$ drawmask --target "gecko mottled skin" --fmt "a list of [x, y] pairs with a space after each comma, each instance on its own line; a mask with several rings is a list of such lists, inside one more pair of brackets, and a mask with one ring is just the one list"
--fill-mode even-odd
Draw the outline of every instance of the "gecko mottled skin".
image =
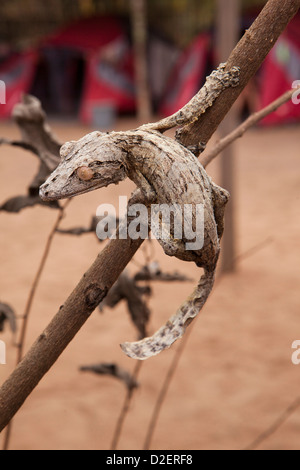
[[[205, 303], [213, 286], [216, 266], [220, 249], [220, 241], [223, 231], [223, 222], [225, 206], [229, 198], [229, 192], [215, 185], [193, 153], [175, 140], [161, 135], [165, 130], [175, 126], [189, 123], [195, 120], [209, 107], [225, 88], [239, 84], [239, 69], [235, 67], [225, 72], [225, 64], [222, 65], [208, 77], [204, 86], [187, 105], [177, 113], [156, 123], [144, 125], [133, 131], [104, 133], [95, 131], [77, 141], [64, 144], [61, 149], [62, 161], [45, 183], [40, 187], [40, 194], [43, 200], [53, 200], [71, 197], [121, 181], [127, 177], [135, 182], [148, 206], [152, 204], [162, 204], [175, 205], [182, 208], [187, 204], [195, 208], [197, 204], [201, 204], [204, 211], [204, 240], [202, 248], [198, 250], [186, 250], [186, 239], [173, 238], [171, 230], [168, 238], [158, 240], [166, 254], [187, 261], [192, 261], [204, 269], [204, 273], [194, 291], [167, 323], [152, 336], [133, 343], [124, 343], [120, 346], [126, 354], [133, 358], [144, 359], [157, 354], [169, 346], [177, 339], [182, 336], [188, 324], [194, 319]], [[195, 212], [191, 221], [195, 228]]]

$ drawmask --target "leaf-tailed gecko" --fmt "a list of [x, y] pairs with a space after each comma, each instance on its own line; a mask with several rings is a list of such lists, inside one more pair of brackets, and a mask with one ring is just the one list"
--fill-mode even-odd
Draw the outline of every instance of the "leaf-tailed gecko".
[[202, 204], [204, 211], [204, 240], [202, 248], [198, 250], [186, 250], [186, 240], [172, 237], [172, 230], [168, 238], [158, 240], [167, 255], [176, 257], [182, 260], [195, 262], [197, 266], [204, 269], [204, 273], [194, 291], [164, 326], [151, 336], [136, 342], [121, 344], [123, 351], [132, 358], [145, 359], [171, 346], [174, 341], [183, 335], [188, 324], [194, 319], [205, 303], [213, 286], [223, 230], [224, 209], [229, 198], [229, 193], [214, 183], [208, 175], [194, 154], [177, 141], [163, 135], [167, 129], [188, 124], [194, 121], [210, 107], [223, 90], [231, 86], [237, 86], [239, 82], [239, 67], [234, 67], [226, 72], [226, 64], [221, 64], [207, 79], [205, 84], [189, 103], [175, 114], [155, 123], [143, 125], [132, 131], [106, 133], [95, 131], [76, 141], [68, 142], [61, 147], [61, 162], [40, 189], [41, 198], [48, 201], [71, 197], [112, 184], [116, 184], [128, 177], [136, 184], [147, 204], [165, 204], [183, 206], [188, 203], [194, 207], [198, 204]]

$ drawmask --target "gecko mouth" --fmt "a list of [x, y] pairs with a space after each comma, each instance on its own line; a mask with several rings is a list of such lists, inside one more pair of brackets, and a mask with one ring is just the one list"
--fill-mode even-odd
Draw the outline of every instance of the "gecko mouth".
[[45, 183], [40, 187], [39, 191], [39, 195], [42, 200], [48, 202], [48, 201], [52, 201], [69, 198], [89, 192], [96, 189], [99, 185], [99, 181], [97, 185], [96, 181], [95, 184], [90, 186], [87, 188], [82, 188], [82, 190], [71, 191], [66, 188], [64, 189], [60, 189], [59, 193], [54, 190], [49, 189], [49, 184]]

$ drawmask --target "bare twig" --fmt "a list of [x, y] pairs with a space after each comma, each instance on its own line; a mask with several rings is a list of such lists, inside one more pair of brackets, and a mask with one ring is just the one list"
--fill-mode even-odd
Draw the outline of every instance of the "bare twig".
[[65, 210], [71, 201], [71, 198], [65, 202], [64, 206], [60, 208], [59, 212], [52, 229], [48, 237], [42, 257], [36, 274], [31, 288], [29, 294], [26, 305], [23, 317], [23, 324], [21, 330], [20, 338], [18, 346], [18, 352], [17, 363], [19, 363], [22, 359], [28, 320], [32, 305], [36, 292], [39, 282], [47, 260], [55, 233], [60, 223], [64, 216]]
[[[97, 236], [97, 239], [101, 242], [105, 241], [107, 239], [112, 235], [115, 230], [111, 227], [111, 229], [109, 226], [105, 234], [105, 238], [100, 238], [97, 234], [97, 226], [100, 221], [101, 221], [102, 217], [103, 216], [93, 216], [88, 227], [76, 227], [69, 229], [57, 229], [57, 232], [61, 234], [73, 235], [77, 236], [81, 236], [82, 234], [93, 233]], [[116, 224], [119, 224], [119, 218], [115, 218], [114, 220]]]
[[207, 153], [206, 152], [201, 160], [202, 165], [205, 167], [218, 155], [227, 147], [237, 139], [243, 136], [245, 132], [255, 125], [261, 120], [276, 110], [281, 106], [290, 100], [295, 92], [300, 89], [300, 86], [286, 92], [266, 107], [259, 111], [254, 113], [232, 132], [222, 139], [218, 141], [214, 147]]
[[282, 424], [299, 408], [300, 404], [300, 396], [298, 396], [283, 412], [274, 422], [272, 425], [261, 434], [248, 446], [243, 450], [254, 450], [258, 448], [261, 444], [277, 431]]
[[[31, 309], [38, 285], [46, 263], [50, 250], [53, 238], [59, 225], [61, 221], [64, 216], [64, 212], [71, 199], [69, 199], [60, 210], [53, 227], [48, 237], [43, 254], [28, 297], [24, 313], [21, 320], [23, 320], [21, 330], [20, 337], [19, 341], [17, 345], [17, 357], [16, 364], [18, 364], [22, 359], [28, 322]], [[10, 439], [12, 426], [12, 421], [10, 421], [6, 429], [6, 433], [4, 439], [3, 450], [7, 450], [9, 446]]]
[[[116, 450], [120, 439], [126, 417], [128, 414], [130, 409], [130, 405], [134, 395], [134, 390], [128, 390], [127, 394], [125, 397], [124, 402], [119, 415], [118, 419], [116, 423], [111, 445], [111, 450]], [[150, 265], [151, 261], [151, 257], [153, 256], [153, 249], [149, 253], [147, 249], [144, 244], [143, 249], [144, 255], [145, 265]], [[136, 382], [142, 367], [142, 361], [137, 361], [134, 370], [133, 377]], [[146, 288], [150, 293], [151, 289], [149, 281], [146, 282]], [[150, 247], [152, 242], [149, 239]], [[144, 334], [146, 337], [146, 328]], [[150, 309], [149, 312], [150, 317]], [[146, 307], [148, 308], [147, 304]]]
[[[121, 411], [116, 424], [111, 445], [111, 450], [116, 450], [122, 431], [126, 416], [127, 416], [135, 389], [131, 388], [132, 389], [128, 389]], [[142, 361], [136, 361], [134, 371], [132, 375], [132, 379], [136, 382], [142, 366]]]
[[17, 141], [4, 138], [0, 138], [0, 145], [4, 144], [7, 145], [19, 147], [32, 153], [33, 153], [38, 156], [39, 154], [36, 148], [31, 144], [21, 141]]
[[173, 377], [177, 368], [178, 364], [186, 345], [192, 331], [193, 324], [187, 330], [178, 347], [175, 353], [172, 361], [164, 380], [157, 399], [155, 405], [147, 431], [146, 437], [144, 443], [143, 450], [149, 450], [155, 429], [161, 409], [165, 399]]
[[[96, 307], [104, 298], [110, 288], [124, 269], [142, 243], [141, 239], [136, 240], [126, 239], [116, 239], [110, 241], [78, 284], [72, 293], [44, 331], [35, 342], [24, 358], [2, 386], [0, 390], [0, 430], [2, 430], [22, 405], [26, 399], [71, 341]], [[241, 81], [239, 87], [227, 90], [219, 97], [215, 104], [203, 118], [195, 123], [196, 128], [185, 129], [180, 141], [187, 146], [197, 144], [199, 140], [199, 133], [206, 143], [234, 102], [264, 59], [290, 20], [296, 13], [300, 6], [300, 0], [269, 0], [259, 16], [236, 47], [228, 62], [228, 67], [237, 66], [241, 68]]]

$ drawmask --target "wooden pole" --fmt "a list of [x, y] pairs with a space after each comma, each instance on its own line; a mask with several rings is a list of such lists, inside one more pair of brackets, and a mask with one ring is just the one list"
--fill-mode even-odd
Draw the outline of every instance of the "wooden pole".
[[[236, 201], [234, 174], [234, 148], [231, 146], [225, 149], [220, 159], [221, 171], [221, 185], [230, 192], [231, 198], [226, 209], [225, 224], [225, 229], [223, 239], [222, 255], [220, 264], [222, 272], [229, 272], [235, 270], [236, 241], [235, 224], [235, 199]], [[217, 63], [226, 62], [232, 50], [239, 39], [240, 25], [240, 0], [217, 0]], [[238, 118], [235, 106], [234, 106], [223, 121], [219, 129], [220, 137], [223, 137], [233, 131], [237, 124]]]
[[151, 117], [151, 100], [149, 91], [148, 78], [147, 49], [147, 0], [131, 0], [131, 9], [132, 27], [134, 47], [135, 57], [135, 73], [136, 81], [137, 103], [137, 107], [138, 119], [140, 123], [145, 123], [150, 121]]

